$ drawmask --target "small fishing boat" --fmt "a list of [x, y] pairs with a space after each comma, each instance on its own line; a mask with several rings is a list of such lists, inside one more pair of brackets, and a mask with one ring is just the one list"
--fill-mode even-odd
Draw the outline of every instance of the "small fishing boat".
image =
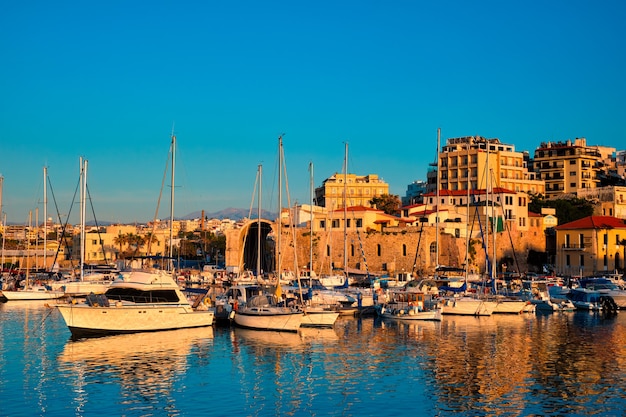
[[437, 301], [433, 300], [431, 295], [421, 292], [392, 291], [388, 293], [389, 301], [376, 306], [377, 313], [381, 318], [388, 319], [408, 321], [419, 320], [431, 320], [440, 321], [443, 312]]

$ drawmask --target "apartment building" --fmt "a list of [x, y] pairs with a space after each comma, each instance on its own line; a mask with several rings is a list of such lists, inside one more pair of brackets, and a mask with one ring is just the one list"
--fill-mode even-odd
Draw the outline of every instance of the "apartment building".
[[375, 174], [371, 174], [364, 176], [353, 174], [345, 174], [336, 173], [322, 182], [322, 186], [315, 189], [315, 205], [325, 207], [330, 210], [341, 208], [345, 206], [350, 207], [360, 206], [367, 207], [371, 207], [370, 202], [372, 198], [389, 193], [389, 185]]
[[[439, 153], [439, 168], [441, 172], [439, 179], [440, 190], [448, 190], [452, 191], [472, 189], [474, 190], [500, 188], [518, 192], [544, 194], [544, 184], [528, 166], [529, 157], [528, 153], [516, 151], [514, 146], [502, 143], [497, 138], [489, 139], [479, 136], [468, 136], [448, 139], [446, 144]], [[436, 187], [432, 186], [433, 169], [429, 175], [429, 191], [435, 191]]]
[[576, 193], [578, 189], [596, 188], [600, 186], [600, 173], [611, 159], [611, 155], [615, 153], [615, 148], [595, 146], [587, 146], [586, 138], [576, 138], [574, 142], [568, 140], [564, 142], [553, 142], [541, 143], [534, 153], [533, 167], [539, 179], [545, 181], [545, 197], [550, 198], [566, 193]]
[[570, 276], [589, 276], [599, 273], [610, 273], [617, 269], [621, 271], [624, 267], [624, 247], [623, 243], [626, 238], [626, 226], [624, 220], [609, 216], [590, 216], [555, 227], [556, 235], [556, 269], [558, 274]]

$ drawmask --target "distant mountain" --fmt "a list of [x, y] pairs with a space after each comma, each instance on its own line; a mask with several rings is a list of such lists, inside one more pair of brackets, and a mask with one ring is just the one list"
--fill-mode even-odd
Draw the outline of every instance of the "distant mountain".
[[[205, 213], [205, 217], [209, 219], [223, 219], [240, 220], [248, 217], [253, 218], [257, 218], [257, 209], [253, 208], [251, 214], [249, 209], [232, 208], [227, 208], [220, 211], [212, 213]], [[266, 210], [261, 210], [261, 216], [263, 219], [272, 220], [276, 219], [277, 215]], [[187, 220], [199, 218], [203, 215], [201, 211], [196, 212], [190, 213], [180, 218], [182, 219]]]

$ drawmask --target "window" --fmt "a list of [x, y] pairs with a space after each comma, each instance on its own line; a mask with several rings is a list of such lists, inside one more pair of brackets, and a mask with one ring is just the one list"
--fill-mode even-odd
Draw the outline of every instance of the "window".
[[436, 253], [437, 249], [436, 248], [436, 242], [432, 242], [430, 246], [430, 253]]
[[331, 255], [330, 247], [331, 246], [327, 245], [326, 250], [327, 256], [330, 257]]
[[580, 233], [582, 234], [579, 234], [579, 246], [580, 248], [584, 248], [584, 234]]
[[346, 227], [349, 228], [351, 227], [351, 219], [346, 219]]
[[570, 256], [571, 255], [567, 254], [565, 260], [565, 265], [569, 267], [571, 265], [570, 260]]
[[407, 256], [407, 249], [406, 244], [403, 244], [402, 247], [402, 256]]
[[361, 219], [356, 219], [356, 228], [360, 228], [364, 227], [362, 225], [363, 220]]
[[570, 245], [570, 238], [569, 234], [565, 234], [564, 239], [565, 237], [565, 240], [564, 247], [568, 248]]
[[581, 253], [579, 263], [581, 267], [584, 267], [585, 263], [584, 262], [584, 255], [582, 254]]
[[332, 219], [332, 228], [337, 228], [341, 227], [339, 225], [339, 221], [338, 219], [334, 219], [333, 221]]
[[354, 244], [351, 244], [351, 254], [350, 256], [354, 257], [355, 255], [355, 249]]
[[326, 225], [325, 222], [326, 224], [325, 220], [321, 220], [319, 223], [320, 230], [321, 229], [325, 229]]
[[377, 255], [380, 257], [382, 253], [382, 248], [381, 244], [377, 244]]
[[604, 245], [607, 245], [608, 243], [608, 233], [605, 233], [604, 236], [603, 241]]

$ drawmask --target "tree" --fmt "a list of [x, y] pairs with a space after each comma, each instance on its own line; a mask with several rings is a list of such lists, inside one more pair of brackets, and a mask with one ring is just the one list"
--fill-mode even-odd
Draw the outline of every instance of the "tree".
[[531, 194], [529, 206], [529, 211], [537, 213], [541, 213], [541, 209], [545, 207], [555, 209], [559, 225], [567, 223], [586, 217], [593, 215], [594, 211], [594, 205], [590, 202], [584, 199], [576, 198], [558, 198], [546, 200], [542, 195]]
[[370, 204], [377, 209], [382, 210], [387, 214], [392, 215], [396, 215], [400, 213], [401, 201], [398, 195], [386, 194], [382, 194], [382, 195], [375, 197], [370, 200]]

